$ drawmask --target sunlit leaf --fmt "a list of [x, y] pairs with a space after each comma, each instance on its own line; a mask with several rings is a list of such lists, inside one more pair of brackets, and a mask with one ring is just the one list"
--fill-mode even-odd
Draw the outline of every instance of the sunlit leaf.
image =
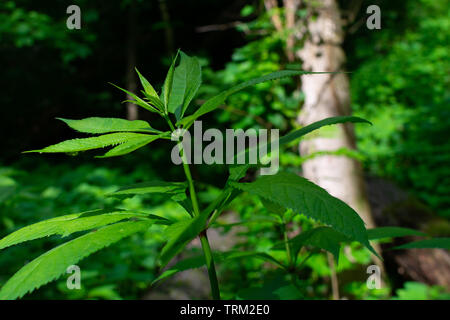
[[19, 298], [29, 292], [56, 279], [60, 276], [65, 273], [67, 268], [93, 253], [122, 239], [135, 233], [144, 231], [148, 229], [152, 222], [148, 221], [132, 221], [128, 222], [121, 222], [108, 226], [87, 234], [65, 243], [45, 253], [27, 264], [9, 279], [0, 290], [0, 300], [7, 300]]
[[152, 215], [151, 217], [147, 214], [116, 209], [99, 209], [80, 213], [65, 215], [35, 223], [22, 228], [8, 235], [0, 240], [0, 249], [4, 248], [24, 242], [54, 235], [60, 235], [64, 237], [76, 232], [84, 231], [100, 227], [126, 219], [138, 217], [145, 218], [149, 217], [159, 223], [164, 224], [168, 224], [169, 220]]
[[77, 131], [85, 133], [100, 134], [104, 133], [119, 132], [137, 132], [160, 133], [160, 131], [154, 129], [150, 126], [148, 122], [140, 120], [135, 120], [131, 121], [123, 119], [117, 118], [111, 118], [92, 117], [79, 120], [75, 120], [60, 118], [56, 118], [64, 122], [68, 125], [68, 126]]
[[38, 150], [25, 151], [28, 152], [51, 153], [66, 153], [84, 151], [95, 149], [104, 148], [110, 146], [121, 144], [131, 140], [136, 140], [142, 138], [154, 138], [155, 136], [137, 133], [130, 133], [127, 132], [123, 133], [114, 133], [93, 137], [77, 139], [67, 140], [54, 145]]

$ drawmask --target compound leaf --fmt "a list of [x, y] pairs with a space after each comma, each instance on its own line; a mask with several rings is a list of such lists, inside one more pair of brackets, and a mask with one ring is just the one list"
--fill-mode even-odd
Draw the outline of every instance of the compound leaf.
[[26, 151], [26, 153], [30, 152], [49, 153], [68, 153], [91, 150], [124, 143], [131, 140], [141, 138], [148, 138], [150, 135], [135, 133], [131, 133], [125, 132], [123, 133], [114, 133], [93, 137], [67, 140], [54, 145], [49, 146], [40, 150], [36, 150]]

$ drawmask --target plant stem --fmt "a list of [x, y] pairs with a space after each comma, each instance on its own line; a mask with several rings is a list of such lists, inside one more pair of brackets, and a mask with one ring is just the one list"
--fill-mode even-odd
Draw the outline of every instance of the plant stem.
[[209, 277], [210, 281], [211, 290], [213, 299], [216, 300], [220, 300], [220, 292], [214, 261], [208, 239], [206, 233], [206, 229], [200, 236], [201, 243], [204, 254]]
[[[214, 261], [211, 248], [209, 242], [207, 238], [206, 229], [200, 234], [200, 238], [204, 254], [209, 277], [210, 281], [212, 296], [214, 300], [220, 300], [220, 292], [216, 273]], [[189, 165], [184, 161], [185, 157], [183, 155], [183, 165], [186, 176], [188, 180], [189, 187], [189, 191], [191, 198], [192, 204], [194, 211], [194, 216], [199, 216], [200, 214], [196, 193], [194, 185], [189, 167]]]
[[[209, 277], [211, 289], [212, 296], [214, 300], [220, 300], [220, 293], [216, 271], [213, 257], [212, 252], [207, 236], [206, 229], [199, 235], [201, 242]], [[194, 184], [189, 166], [185, 155], [183, 151], [182, 143], [178, 143], [180, 151], [182, 157], [183, 167], [188, 183], [189, 191], [193, 209], [194, 211], [194, 217], [200, 216], [200, 211]], [[173, 125], [168, 116], [165, 116], [165, 118], [170, 127], [172, 131], [175, 130]]]
[[287, 257], [288, 262], [288, 266], [291, 267], [293, 266], [293, 262], [291, 252], [290, 243], [289, 245], [289, 240], [286, 229], [287, 229], [287, 227], [286, 223], [284, 223], [283, 228], [283, 232], [285, 245]]

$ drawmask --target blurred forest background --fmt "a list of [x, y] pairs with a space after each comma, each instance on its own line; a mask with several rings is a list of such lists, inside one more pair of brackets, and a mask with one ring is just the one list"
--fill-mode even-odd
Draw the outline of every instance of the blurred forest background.
[[[320, 159], [350, 159], [364, 174], [351, 180], [338, 176], [348, 172], [338, 167], [328, 167], [338, 179], [337, 192], [353, 188], [371, 206], [365, 209], [369, 224], [414, 227], [436, 236], [450, 236], [450, 113], [449, 74], [450, 13], [447, 0], [366, 1], [230, 0], [179, 0], [55, 1], [5, 0], [0, 2], [1, 119], [0, 196], [0, 237], [28, 224], [55, 216], [119, 204], [117, 199], [102, 197], [120, 186], [156, 178], [177, 182], [183, 170], [170, 164], [170, 146], [156, 142], [122, 158], [94, 159], [91, 152], [74, 157], [60, 155], [22, 155], [21, 151], [41, 148], [77, 135], [54, 117], [77, 119], [96, 116], [145, 119], [156, 128], [162, 125], [154, 115], [121, 102], [127, 97], [106, 82], [111, 82], [135, 92], [139, 91], [134, 66], [159, 89], [176, 49], [200, 57], [203, 73], [203, 86], [197, 97], [197, 104], [222, 90], [247, 79], [281, 69], [308, 69], [316, 71], [350, 71], [344, 78], [328, 78], [340, 88], [341, 98], [352, 112], [373, 122], [373, 126], [356, 126], [343, 143], [337, 137], [338, 150], [321, 149], [312, 139], [290, 147], [281, 157], [281, 165], [319, 181], [325, 169]], [[25, 298], [94, 299], [190, 298], [208, 297], [209, 286], [202, 270], [194, 270], [154, 288], [149, 286], [159, 272], [157, 256], [165, 232], [155, 227], [145, 234], [133, 237], [98, 253], [81, 262], [82, 290], [67, 290], [65, 276]], [[341, 298], [448, 299], [450, 287], [450, 256], [443, 250], [384, 253], [387, 282], [382, 290], [368, 290], [366, 267], [371, 263], [369, 253], [356, 245], [347, 247], [336, 269], [331, 268], [326, 253], [308, 260], [302, 297], [313, 299]], [[329, 116], [328, 88], [314, 91], [314, 78], [285, 79], [259, 85], [232, 96], [221, 110], [203, 119], [211, 128], [278, 128], [285, 133], [308, 122]], [[250, 259], [219, 265], [223, 298], [256, 298], [251, 288], [256, 282], [262, 289], [277, 281], [279, 275], [261, 261]], [[281, 233], [261, 224], [242, 226], [236, 230], [225, 227], [212, 237], [213, 247], [267, 250], [279, 239]], [[0, 286], [25, 263], [61, 241], [56, 237], [3, 250], [0, 254]], [[200, 199], [206, 201], [218, 192], [226, 176], [226, 170], [218, 166], [195, 166], [194, 179], [202, 181]], [[135, 196], [120, 203], [122, 207], [147, 211], [165, 216], [183, 215], [182, 209], [159, 199]], [[237, 222], [241, 218], [268, 214], [256, 198], [247, 196], [230, 204], [224, 223]], [[332, 18], [339, 28], [332, 45], [314, 41], [314, 28]], [[81, 7], [81, 30], [70, 30], [66, 28], [67, 8], [71, 3]], [[373, 4], [381, 7], [381, 30], [368, 30], [366, 8]], [[332, 5], [336, 16], [328, 19], [320, 10], [322, 5]], [[310, 105], [315, 93], [324, 96], [322, 102]], [[331, 115], [349, 114], [350, 110], [343, 110]], [[192, 243], [190, 251], [198, 251], [198, 244]], [[307, 223], [299, 216], [297, 224]]]

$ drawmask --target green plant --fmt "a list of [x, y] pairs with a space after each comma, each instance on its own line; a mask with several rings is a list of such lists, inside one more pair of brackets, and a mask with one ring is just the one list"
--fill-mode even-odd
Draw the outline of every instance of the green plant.
[[[214, 262], [253, 257], [270, 262], [291, 276], [291, 284], [282, 283], [283, 287], [274, 288], [278, 282], [270, 282], [270, 288], [279, 298], [300, 297], [295, 291], [299, 285], [295, 274], [318, 249], [324, 249], [339, 257], [339, 249], [342, 242], [356, 241], [377, 255], [369, 241], [376, 238], [410, 235], [418, 232], [398, 228], [366, 230], [363, 222], [356, 212], [342, 201], [329, 195], [324, 189], [292, 173], [284, 172], [269, 176], [264, 176], [251, 183], [240, 182], [251, 167], [261, 167], [262, 163], [255, 165], [229, 165], [229, 177], [217, 198], [205, 205], [199, 202], [195, 185], [183, 148], [180, 142], [178, 146], [183, 159], [183, 168], [187, 180], [180, 182], [151, 181], [120, 188], [110, 196], [124, 197], [140, 194], [157, 194], [179, 203], [186, 211], [185, 219], [177, 219], [119, 208], [108, 208], [61, 216], [33, 224], [18, 230], [0, 240], [0, 249], [28, 241], [53, 235], [66, 236], [92, 230], [49, 251], [30, 262], [17, 272], [0, 290], [0, 299], [16, 299], [61, 276], [69, 266], [97, 251], [136, 233], [146, 231], [154, 224], [166, 226], [167, 241], [158, 256], [163, 267], [193, 239], [199, 236], [204, 255], [184, 260], [164, 272], [157, 280], [161, 280], [180, 271], [207, 264], [213, 299], [221, 299]], [[189, 129], [196, 119], [218, 108], [231, 94], [258, 83], [303, 74], [308, 72], [286, 70], [274, 72], [265, 76], [244, 82], [209, 99], [192, 114], [183, 116], [201, 84], [201, 69], [197, 60], [179, 51], [170, 67], [160, 95], [155, 90], [147, 80], [138, 72], [143, 88], [144, 99], [121, 88], [133, 98], [132, 102], [164, 118], [171, 130], [161, 131], [153, 128], [145, 121], [130, 121], [121, 119], [91, 118], [76, 120], [61, 119], [70, 127], [82, 133], [98, 134], [93, 137], [69, 140], [38, 150], [27, 152], [75, 154], [82, 151], [114, 146], [100, 158], [125, 155], [158, 139], [170, 139], [171, 133], [177, 128]], [[275, 215], [274, 224], [283, 227], [292, 220], [295, 215], [302, 214], [322, 224], [291, 239], [285, 231], [284, 241], [273, 248], [285, 252], [286, 260], [266, 253], [252, 251], [212, 252], [207, 236], [207, 229], [213, 226], [225, 207], [243, 191], [258, 196], [266, 208]], [[362, 123], [369, 121], [360, 118], [347, 116], [325, 119], [290, 133], [280, 138], [278, 142], [280, 146], [286, 145], [323, 126], [347, 122]], [[422, 248], [449, 245], [449, 239], [432, 239], [417, 243]], [[297, 261], [301, 250], [306, 247], [315, 248], [301, 261]], [[250, 290], [240, 296], [245, 297], [251, 294]]]

